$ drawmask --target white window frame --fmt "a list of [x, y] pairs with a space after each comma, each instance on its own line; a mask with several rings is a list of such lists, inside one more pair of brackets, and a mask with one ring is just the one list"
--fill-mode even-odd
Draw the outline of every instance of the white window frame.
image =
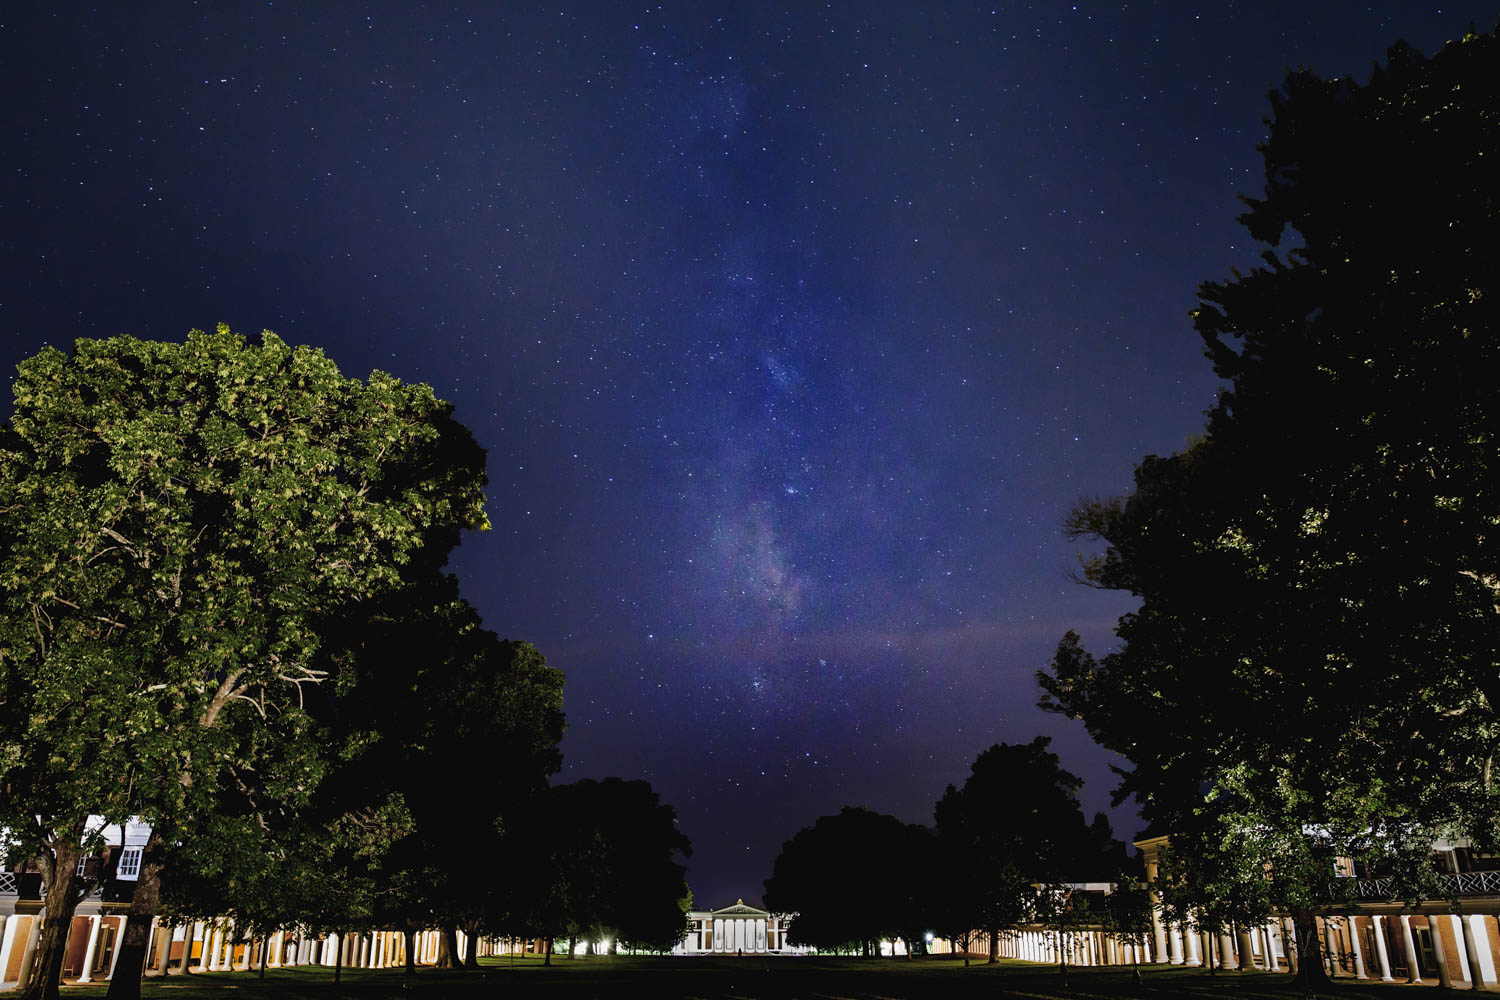
[[143, 848], [139, 847], [124, 847], [122, 852], [118, 869], [117, 877], [121, 879], [138, 879], [142, 860]]

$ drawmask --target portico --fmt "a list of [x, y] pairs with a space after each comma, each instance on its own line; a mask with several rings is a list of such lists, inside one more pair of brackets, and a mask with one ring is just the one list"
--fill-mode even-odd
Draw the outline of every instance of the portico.
[[773, 953], [778, 954], [801, 954], [806, 949], [789, 947], [786, 941], [788, 918], [743, 903], [742, 898], [733, 905], [712, 911], [693, 911], [688, 914], [689, 931], [685, 939], [673, 950], [674, 954], [712, 954], [745, 955]]

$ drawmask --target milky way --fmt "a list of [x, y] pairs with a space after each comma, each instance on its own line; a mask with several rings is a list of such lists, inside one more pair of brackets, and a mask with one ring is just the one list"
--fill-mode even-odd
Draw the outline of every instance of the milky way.
[[[818, 816], [861, 803], [916, 822], [989, 744], [1053, 734], [1065, 765], [1086, 776], [1085, 805], [1107, 806], [1108, 763], [1076, 726], [1038, 713], [1032, 676], [1069, 626], [1100, 647], [1127, 602], [1073, 584], [1076, 555], [1059, 524], [1079, 497], [1123, 491], [1140, 455], [1174, 450], [1199, 429], [1216, 387], [1187, 320], [1197, 284], [1254, 262], [1257, 250], [1234, 223], [1240, 193], [1257, 193], [1266, 91], [1290, 65], [1361, 76], [1398, 36], [1427, 51], [1496, 15], [1494, 2], [1254, 4], [740, 5], [353, 5], [314, 14], [289, 5], [35, 9], [2, 26], [10, 105], [4, 149], [3, 363], [8, 367], [43, 344], [124, 332], [167, 339], [221, 321], [323, 346], [349, 375], [379, 368], [434, 384], [489, 451], [491, 532], [467, 538], [453, 565], [491, 628], [536, 642], [568, 675], [565, 779], [612, 774], [651, 779], [697, 846], [688, 877], [700, 904], [757, 899], [779, 844]], [[1136, 832], [1129, 808], [1114, 811], [1118, 834]]]

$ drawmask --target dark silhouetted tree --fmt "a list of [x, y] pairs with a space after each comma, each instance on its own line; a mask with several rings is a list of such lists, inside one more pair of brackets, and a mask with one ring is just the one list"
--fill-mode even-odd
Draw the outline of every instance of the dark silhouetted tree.
[[[1452, 44], [1430, 59], [1398, 44], [1366, 84], [1294, 72], [1272, 96], [1263, 193], [1240, 219], [1266, 249], [1260, 268], [1201, 286], [1194, 323], [1225, 389], [1210, 414], [1206, 434], [1181, 454], [1142, 461], [1130, 497], [1082, 504], [1068, 521], [1071, 534], [1102, 539], [1107, 548], [1084, 569], [1093, 584], [1136, 594], [1141, 607], [1119, 621], [1121, 649], [1095, 661], [1070, 634], [1042, 679], [1045, 706], [1081, 718], [1098, 741], [1131, 761], [1121, 791], [1136, 796], [1154, 823], [1205, 851], [1229, 835], [1266, 851], [1247, 872], [1261, 879], [1270, 865], [1277, 903], [1295, 909], [1303, 939], [1328, 880], [1319, 855], [1359, 857], [1405, 874], [1395, 891], [1420, 893], [1430, 839], [1438, 832], [1461, 834], [1493, 848], [1500, 815], [1493, 763], [1500, 736], [1500, 542], [1496, 439], [1500, 439], [1500, 345], [1496, 315], [1500, 132], [1492, 126], [1500, 100], [1500, 41], [1491, 33]], [[1301, 962], [1310, 977], [1322, 978], [1321, 962]]]
[[837, 814], [820, 818], [784, 844], [765, 886], [764, 903], [772, 911], [792, 915], [788, 935], [790, 943], [832, 950], [852, 947], [867, 955], [878, 956], [880, 939], [906, 937], [908, 954], [912, 949], [913, 915], [910, 902], [923, 894], [918, 866], [934, 862], [919, 855], [924, 843], [920, 827], [912, 828], [891, 816], [856, 807], [846, 807]]
[[1040, 736], [1027, 745], [996, 744], [978, 756], [962, 789], [950, 785], [935, 809], [936, 824], [944, 870], [968, 883], [950, 895], [949, 922], [966, 922], [989, 935], [990, 962], [996, 961], [999, 934], [1031, 920], [1036, 914], [1036, 883], [1089, 881], [1112, 869], [1120, 849], [1101, 813], [1092, 825], [1085, 822], [1077, 797], [1082, 780], [1062, 769], [1058, 757], [1047, 750], [1050, 740]]

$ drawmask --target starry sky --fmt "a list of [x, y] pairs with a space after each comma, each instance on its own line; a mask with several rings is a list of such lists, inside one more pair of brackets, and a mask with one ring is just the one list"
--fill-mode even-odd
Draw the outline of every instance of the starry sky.
[[[1076, 725], [1038, 712], [1033, 677], [1068, 627], [1102, 650], [1128, 601], [1074, 583], [1078, 551], [1059, 526], [1077, 499], [1123, 492], [1141, 455], [1174, 451], [1200, 428], [1217, 386], [1188, 319], [1197, 284], [1254, 263], [1259, 250], [1234, 221], [1240, 193], [1258, 194], [1266, 91], [1293, 67], [1362, 78], [1398, 37], [1427, 53], [1500, 15], [1498, 0], [1324, 0], [924, 3], [347, 3], [20, 4], [0, 13], [6, 128], [0, 147], [0, 370], [47, 345], [124, 333], [171, 340], [218, 322], [320, 346], [356, 378], [375, 368], [434, 385], [488, 451], [491, 532], [467, 536], [452, 565], [491, 629], [534, 642], [568, 675], [564, 780], [613, 774], [652, 781], [695, 844], [688, 875], [698, 906], [757, 900], [783, 840], [848, 803], [930, 823], [933, 803], [988, 745], [1050, 735], [1091, 811], [1108, 807], [1109, 760]], [[1127, 806], [1112, 811], [1117, 836], [1137, 833], [1139, 819]]]

